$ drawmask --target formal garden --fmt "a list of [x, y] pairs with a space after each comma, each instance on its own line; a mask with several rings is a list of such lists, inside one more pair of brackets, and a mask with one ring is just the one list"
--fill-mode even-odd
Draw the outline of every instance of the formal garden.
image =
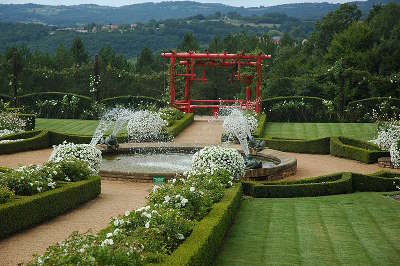
[[343, 4], [317, 22], [308, 39], [294, 39], [286, 32], [278, 44], [268, 35], [230, 34], [221, 39], [217, 36], [207, 45], [199, 45], [191, 32], [184, 34], [182, 44], [175, 50], [154, 54], [147, 48], [133, 61], [117, 54], [108, 46], [89, 56], [81, 39], [75, 38], [70, 50], [61, 45], [53, 55], [21, 47], [9, 47], [0, 57], [0, 264], [9, 265], [338, 265], [397, 265], [400, 260], [400, 100], [399, 50], [400, 8], [396, 3], [374, 7], [364, 17], [356, 5]]

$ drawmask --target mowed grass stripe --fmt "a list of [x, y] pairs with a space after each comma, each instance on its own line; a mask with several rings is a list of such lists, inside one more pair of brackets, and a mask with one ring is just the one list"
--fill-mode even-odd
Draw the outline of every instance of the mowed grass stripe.
[[296, 210], [295, 214], [297, 223], [297, 228], [299, 237], [299, 250], [303, 265], [333, 265], [337, 264], [336, 257], [333, 251], [332, 245], [328, 234], [321, 218], [319, 210], [319, 204], [317, 201], [313, 201], [309, 204], [303, 204], [301, 201], [296, 203]]
[[[400, 203], [379, 193], [354, 193], [354, 194], [309, 198], [275, 199], [244, 199], [241, 209], [227, 238], [223, 249], [216, 262], [217, 265], [355, 265], [398, 265], [400, 253], [400, 223], [398, 219], [400, 215]], [[268, 234], [264, 230], [260, 228], [268, 228]], [[238, 235], [242, 238], [231, 238]]]
[[[344, 206], [344, 210], [345, 210], [353, 230], [357, 237], [360, 243], [366, 250], [374, 265], [393, 265], [399, 261], [398, 251], [396, 250], [388, 240], [374, 219], [369, 213], [368, 208], [360, 204], [358, 208], [351, 208], [347, 206]], [[393, 258], [384, 255], [389, 253], [396, 254]], [[359, 219], [360, 216], [364, 216], [364, 219]]]
[[266, 124], [264, 136], [267, 137], [294, 139], [311, 139], [336, 136], [345, 136], [362, 140], [369, 140], [376, 137], [376, 124], [372, 123], [292, 123], [270, 122]]
[[[254, 202], [251, 199], [243, 201], [242, 205], [244, 205], [240, 210], [240, 214], [235, 221], [235, 225], [243, 229], [229, 232], [229, 238], [232, 240], [224, 243], [223, 249], [229, 250], [231, 255], [228, 260], [218, 261], [218, 264], [223, 265], [245, 265], [250, 262], [254, 265], [263, 265], [265, 260], [263, 253], [265, 249], [265, 245], [269, 230], [270, 217], [269, 213], [272, 211], [272, 205], [264, 206], [262, 202]], [[254, 208], [259, 208], [260, 211], [255, 212], [250, 208], [245, 205], [251, 204]], [[242, 245], [246, 245], [246, 251], [244, 254]], [[243, 243], [239, 245], [236, 243]]]
[[270, 214], [269, 233], [266, 239], [264, 239], [265, 243], [265, 248], [263, 256], [265, 258], [264, 262], [273, 265], [280, 263], [284, 259], [285, 264], [292, 265], [301, 264], [301, 259], [299, 255], [297, 233], [296, 227], [297, 227], [294, 211], [294, 203], [278, 201], [274, 200], [272, 209]]

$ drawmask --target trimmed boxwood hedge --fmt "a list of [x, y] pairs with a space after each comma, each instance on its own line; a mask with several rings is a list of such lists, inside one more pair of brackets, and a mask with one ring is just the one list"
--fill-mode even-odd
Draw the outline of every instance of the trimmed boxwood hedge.
[[169, 127], [167, 127], [167, 134], [173, 137], [177, 136], [180, 132], [181, 132], [194, 121], [194, 114], [192, 113], [186, 113], [183, 118], [179, 120], [177, 120]]
[[117, 105], [121, 105], [128, 106], [128, 105], [135, 108], [138, 107], [145, 105], [154, 105], [159, 108], [167, 107], [167, 103], [158, 99], [150, 97], [144, 96], [137, 96], [127, 95], [125, 96], [121, 96], [109, 98], [105, 98], [99, 102], [103, 104], [107, 107], [114, 107]]
[[366, 175], [348, 172], [316, 177], [295, 181], [262, 182], [246, 181], [243, 182], [243, 190], [246, 195], [248, 195], [259, 198], [277, 198], [300, 197], [309, 197], [351, 193], [357, 191], [375, 191], [384, 192], [397, 190], [396, 185], [400, 185], [400, 174], [384, 172], [380, 172], [370, 175]]
[[269, 148], [287, 152], [303, 153], [316, 154], [330, 154], [330, 140], [329, 136], [324, 138], [309, 140], [292, 140], [288, 139], [262, 138], [265, 142], [267, 147]]
[[264, 131], [266, 120], [266, 115], [267, 114], [263, 113], [259, 115], [258, 121], [258, 125], [256, 129], [253, 134], [254, 137], [258, 138], [262, 138], [264, 135]]
[[242, 187], [240, 183], [226, 191], [224, 196], [220, 202], [214, 204], [210, 212], [200, 221], [196, 224], [190, 236], [169, 256], [166, 259], [162, 264], [167, 266], [174, 265], [213, 265], [215, 257], [216, 257], [224, 240], [225, 235], [233, 222], [235, 216], [240, 206], [242, 194]]
[[379, 146], [367, 142], [349, 138], [345, 137], [332, 137], [330, 143], [330, 151], [331, 155], [359, 161], [368, 164], [377, 162], [378, 158], [390, 156], [389, 152], [380, 150]]
[[267, 182], [265, 183], [249, 181], [243, 182], [244, 193], [258, 198], [276, 198], [299, 197], [305, 197], [329, 195], [351, 193], [352, 191], [352, 186], [351, 173], [339, 173], [339, 174], [317, 177], [297, 181], [285, 182]]
[[0, 140], [6, 140], [25, 139], [20, 141], [14, 142], [4, 143], [0, 143], [0, 154], [5, 154], [18, 152], [30, 150], [35, 150], [50, 147], [49, 136], [49, 131], [27, 131], [23, 132], [9, 135], [0, 138]]
[[98, 196], [101, 192], [101, 182], [100, 177], [94, 176], [86, 180], [69, 183], [65, 183], [59, 188], [30, 196], [19, 196], [10, 202], [0, 205], [0, 239], [12, 234], [33, 226], [34, 225], [50, 219], [77, 207], [81, 204], [90, 200]]

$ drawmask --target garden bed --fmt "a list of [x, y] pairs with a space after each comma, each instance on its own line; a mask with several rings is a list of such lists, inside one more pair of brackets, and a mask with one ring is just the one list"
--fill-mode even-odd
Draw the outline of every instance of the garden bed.
[[101, 181], [99, 176], [93, 176], [86, 180], [68, 183], [64, 183], [58, 188], [30, 196], [17, 196], [11, 201], [0, 205], [0, 238], [3, 238], [9, 235], [31, 227], [37, 224], [48, 220], [77, 207], [83, 203], [95, 198], [101, 193]]
[[0, 140], [16, 140], [18, 141], [4, 143], [0, 143], [0, 154], [5, 154], [33, 150], [41, 149], [49, 147], [51, 144], [49, 140], [49, 131], [27, 131], [24, 132], [3, 136]]

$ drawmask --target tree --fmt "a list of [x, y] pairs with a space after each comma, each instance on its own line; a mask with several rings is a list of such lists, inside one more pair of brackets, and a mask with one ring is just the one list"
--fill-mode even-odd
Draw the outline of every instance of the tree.
[[152, 69], [155, 63], [155, 61], [152, 50], [146, 47], [141, 51], [141, 53], [138, 58], [136, 65], [136, 70], [139, 72], [145, 73], [148, 72], [152, 72]]
[[350, 25], [361, 18], [361, 12], [355, 4], [342, 4], [337, 10], [329, 13], [320, 21], [315, 24], [315, 30], [312, 35], [311, 38], [315, 45], [324, 52], [328, 49], [329, 45], [335, 34], [339, 33], [346, 29]]
[[183, 51], [197, 51], [200, 49], [199, 45], [191, 32], [188, 32], [184, 34], [184, 37], [182, 43], [178, 46], [178, 50]]
[[81, 65], [88, 62], [88, 59], [89, 57], [86, 51], [83, 43], [81, 39], [79, 38], [75, 38], [72, 45], [71, 50], [74, 60], [75, 63], [79, 65]]
[[66, 49], [63, 44], [60, 44], [57, 49], [55, 55], [55, 59], [56, 67], [59, 71], [60, 70], [64, 68], [68, 68], [72, 66], [74, 62], [74, 59], [72, 54], [70, 50]]

